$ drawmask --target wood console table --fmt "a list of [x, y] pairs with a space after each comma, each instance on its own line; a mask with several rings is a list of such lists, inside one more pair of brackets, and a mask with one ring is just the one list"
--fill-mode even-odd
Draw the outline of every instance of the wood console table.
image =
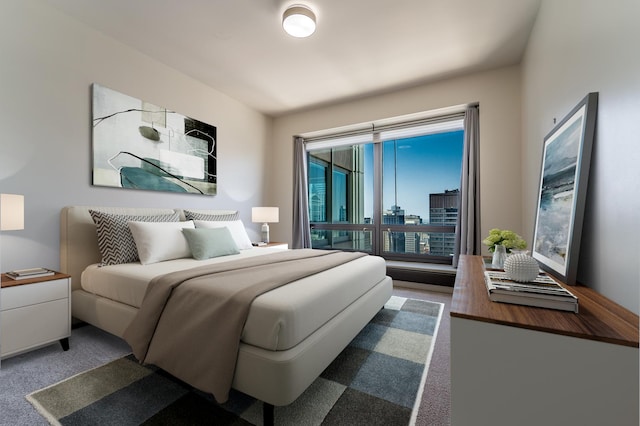
[[568, 287], [579, 299], [579, 314], [489, 301], [484, 280], [484, 263], [480, 256], [461, 256], [456, 277], [451, 310], [451, 425], [487, 425], [598, 425], [609, 424], [638, 426], [639, 422], [639, 339], [638, 316], [584, 286]]

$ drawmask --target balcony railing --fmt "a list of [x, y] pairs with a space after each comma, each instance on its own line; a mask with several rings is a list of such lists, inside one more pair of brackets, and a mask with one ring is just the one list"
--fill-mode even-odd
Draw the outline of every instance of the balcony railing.
[[360, 251], [378, 255], [390, 260], [399, 260], [450, 264], [455, 246], [455, 226], [451, 225], [383, 225], [377, 226], [366, 224], [343, 224], [313, 223], [311, 227], [312, 247], [319, 249], [335, 249], [351, 251]]

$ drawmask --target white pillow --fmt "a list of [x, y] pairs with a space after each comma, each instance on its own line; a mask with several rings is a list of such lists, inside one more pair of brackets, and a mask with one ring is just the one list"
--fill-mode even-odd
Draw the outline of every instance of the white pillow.
[[179, 222], [180, 219], [177, 213], [169, 215], [150, 216], [119, 214], [112, 214], [91, 209], [90, 208], [89, 212], [96, 226], [98, 241], [98, 245], [102, 258], [102, 265], [113, 265], [140, 261], [136, 246], [132, 235], [128, 226], [128, 222], [132, 221], [141, 222]]
[[212, 221], [194, 220], [196, 228], [216, 228], [227, 227], [229, 230], [239, 250], [252, 248], [252, 244], [244, 226], [242, 221], [240, 219], [232, 221]]
[[195, 228], [193, 221], [179, 222], [157, 222], [159, 223], [130, 221], [128, 225], [133, 236], [141, 263], [144, 265], [172, 259], [191, 257], [191, 252], [187, 241], [182, 231], [183, 228]]

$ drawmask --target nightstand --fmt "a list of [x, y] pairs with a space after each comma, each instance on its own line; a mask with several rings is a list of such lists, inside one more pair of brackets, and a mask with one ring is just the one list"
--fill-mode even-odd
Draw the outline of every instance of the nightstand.
[[288, 243], [276, 242], [270, 242], [265, 245], [260, 246], [256, 246], [259, 248], [266, 248], [264, 247], [286, 250], [288, 249]]
[[55, 272], [55, 275], [30, 279], [14, 280], [2, 274], [0, 296], [0, 358], [5, 358], [59, 341], [64, 351], [69, 350], [69, 337], [71, 333], [71, 308], [70, 303], [71, 279], [69, 275]]

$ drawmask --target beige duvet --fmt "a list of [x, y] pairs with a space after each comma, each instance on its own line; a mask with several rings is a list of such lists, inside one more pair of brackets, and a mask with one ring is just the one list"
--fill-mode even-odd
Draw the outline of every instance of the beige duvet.
[[203, 391], [212, 393], [218, 402], [226, 402], [233, 378], [240, 339], [252, 300], [261, 294], [286, 284], [348, 262], [366, 255], [362, 253], [314, 250], [306, 249], [281, 252], [219, 264], [214, 264], [171, 273], [154, 278], [149, 285], [138, 314], [124, 334], [124, 338], [131, 346], [136, 357], [142, 362], [156, 365], [180, 379]]

